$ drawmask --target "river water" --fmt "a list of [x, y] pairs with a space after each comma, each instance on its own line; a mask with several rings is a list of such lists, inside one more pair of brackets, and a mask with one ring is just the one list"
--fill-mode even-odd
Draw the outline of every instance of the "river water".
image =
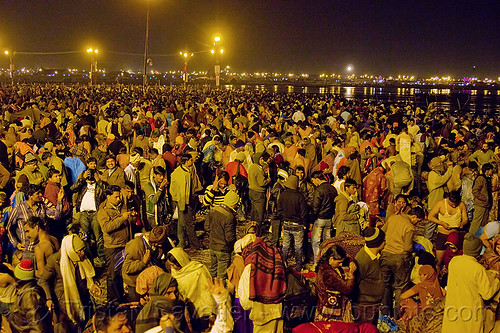
[[271, 91], [283, 93], [328, 94], [332, 94], [341, 96], [347, 99], [359, 99], [378, 102], [405, 103], [409, 102], [421, 107], [426, 107], [431, 103], [437, 103], [438, 107], [451, 111], [462, 110], [469, 112], [477, 113], [500, 114], [500, 90], [476, 89], [465, 90], [403, 87], [392, 87], [348, 86], [304, 86], [282, 85], [241, 85], [225, 85], [224, 88], [229, 90], [236, 89], [250, 89], [260, 91]]

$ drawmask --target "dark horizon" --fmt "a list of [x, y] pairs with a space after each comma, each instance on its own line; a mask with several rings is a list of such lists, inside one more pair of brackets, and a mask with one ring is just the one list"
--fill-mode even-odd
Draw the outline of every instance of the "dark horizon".
[[[500, 18], [500, 1], [428, 1], [408, 2], [386, 1], [375, 3], [367, 0], [351, 2], [335, 1], [244, 1], [238, 0], [192, 1], [153, 0], [75, 1], [52, 0], [44, 1], [11, 1], [1, 0], [0, 8], [0, 50], [10, 49], [19, 52], [83, 51], [78, 54], [50, 55], [15, 55], [16, 68], [27, 67], [87, 68], [91, 59], [84, 51], [89, 47], [99, 48], [98, 66], [110, 70], [142, 70], [146, 16], [146, 1], [150, 1], [150, 29], [149, 48], [153, 62], [152, 70], [163, 71], [183, 69], [183, 60], [178, 51], [198, 52], [189, 62], [189, 70], [213, 70], [214, 56], [209, 52], [214, 35], [221, 34], [223, 51], [222, 66], [229, 65], [234, 72], [267, 72], [323, 74], [346, 74], [347, 65], [352, 65], [356, 74], [385, 75], [413, 75], [417, 77], [427, 77], [433, 75], [458, 77], [473, 76], [497, 79], [500, 75], [500, 37], [498, 33]], [[0, 67], [8, 67], [9, 58], [0, 53]], [[133, 53], [138, 55], [115, 54], [111, 52]]]

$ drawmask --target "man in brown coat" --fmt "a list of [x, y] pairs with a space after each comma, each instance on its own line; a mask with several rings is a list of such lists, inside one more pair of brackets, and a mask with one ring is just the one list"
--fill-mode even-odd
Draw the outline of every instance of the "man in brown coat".
[[155, 265], [165, 269], [163, 261], [165, 254], [173, 248], [173, 242], [169, 239], [167, 234], [168, 230], [165, 226], [157, 226], [147, 233], [135, 237], [127, 243], [125, 247], [123, 267], [122, 268], [123, 282], [127, 285], [128, 293], [128, 302], [139, 301], [140, 297], [136, 292], [136, 284], [137, 278], [142, 271], [151, 265]]
[[101, 178], [109, 185], [115, 185], [121, 187], [123, 187], [125, 183], [125, 175], [123, 170], [117, 165], [115, 157], [112, 155], [108, 155], [106, 158], [106, 165], [107, 169], [103, 171]]
[[133, 211], [128, 211], [126, 205], [122, 204], [120, 187], [113, 185], [106, 189], [106, 200], [101, 204], [97, 213], [97, 217], [103, 233], [104, 245], [106, 255], [107, 277], [108, 302], [119, 299], [123, 294], [123, 288], [120, 274], [116, 274], [115, 269], [115, 265], [118, 259], [117, 256], [124, 249], [126, 244], [132, 237], [131, 223], [136, 219], [137, 212]]

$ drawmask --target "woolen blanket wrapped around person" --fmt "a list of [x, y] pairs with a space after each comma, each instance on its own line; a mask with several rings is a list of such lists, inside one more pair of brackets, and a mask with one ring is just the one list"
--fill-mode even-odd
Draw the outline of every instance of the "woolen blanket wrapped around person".
[[287, 287], [286, 285], [285, 268], [283, 260], [283, 255], [280, 249], [270, 246], [264, 242], [261, 238], [257, 237], [255, 241], [244, 248], [242, 255], [246, 265], [251, 265], [249, 299], [253, 301], [260, 302], [266, 304], [273, 304], [281, 302], [285, 295]]

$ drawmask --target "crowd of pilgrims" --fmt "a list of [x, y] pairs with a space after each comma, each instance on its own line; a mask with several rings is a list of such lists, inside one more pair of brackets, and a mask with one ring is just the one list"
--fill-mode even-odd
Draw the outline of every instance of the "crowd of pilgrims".
[[1, 229], [0, 307], [2, 332], [383, 332], [489, 332], [495, 328], [500, 285], [499, 179], [500, 153], [499, 117], [494, 114], [442, 109], [433, 104], [421, 108], [411, 103], [383, 103], [326, 94], [288, 94], [246, 90], [216, 90], [205, 87], [147, 87], [116, 85], [101, 86], [20, 84], [0, 87], [0, 191]]

